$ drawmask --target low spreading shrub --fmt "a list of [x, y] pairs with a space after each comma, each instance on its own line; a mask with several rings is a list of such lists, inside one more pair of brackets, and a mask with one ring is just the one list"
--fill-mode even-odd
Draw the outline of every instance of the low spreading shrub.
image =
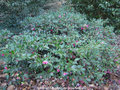
[[35, 17], [30, 17], [26, 18], [22, 24], [25, 29], [29, 29], [30, 30], [26, 30], [18, 35], [14, 35], [3, 48], [6, 48], [0, 52], [3, 58], [2, 58], [6, 63], [4, 67], [4, 73], [8, 73], [9, 76], [14, 76], [15, 80], [11, 83], [18, 82], [19, 83], [33, 78], [38, 79], [42, 76], [44, 79], [53, 77], [56, 78], [64, 78], [64, 80], [70, 79], [69, 80], [69, 85], [74, 86], [78, 83], [82, 84], [80, 85], [91, 83], [99, 83], [99, 84], [103, 83], [103, 76], [107, 73], [105, 72], [110, 73], [115, 72], [118, 63], [120, 62], [116, 61], [119, 57], [116, 56], [116, 52], [119, 48], [112, 46], [116, 44], [115, 41], [115, 35], [113, 32], [113, 27], [103, 27], [104, 21], [100, 19], [98, 20], [92, 20], [90, 23], [87, 19], [86, 21], [85, 15], [81, 15], [81, 14], [71, 11], [58, 10], [60, 11], [52, 12], [53, 11], [46, 13], [46, 14]]

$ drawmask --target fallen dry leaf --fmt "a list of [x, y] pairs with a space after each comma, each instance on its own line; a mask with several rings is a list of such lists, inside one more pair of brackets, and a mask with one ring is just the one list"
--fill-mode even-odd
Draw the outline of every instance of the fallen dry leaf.
[[9, 85], [11, 86], [8, 86], [7, 90], [15, 90], [15, 86], [13, 85]]

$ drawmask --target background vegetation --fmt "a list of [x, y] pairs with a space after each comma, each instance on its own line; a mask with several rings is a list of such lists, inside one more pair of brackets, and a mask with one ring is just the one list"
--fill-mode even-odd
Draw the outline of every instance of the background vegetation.
[[115, 27], [114, 31], [118, 32], [119, 34], [120, 30], [120, 16], [119, 18], [120, 14], [120, 1], [118, 0], [69, 0], [69, 1], [75, 9], [76, 10], [80, 12], [81, 13], [82, 13], [86, 14], [88, 19], [94, 18], [99, 19], [97, 18], [108, 19], [109, 22], [105, 24], [110, 25], [111, 25]]
[[44, 12], [44, 11], [41, 7], [44, 5], [46, 0], [16, 0], [18, 1], [14, 0], [6, 0], [8, 1], [4, 0], [1, 0], [0, 3], [1, 23], [0, 22], [1, 26], [1, 27], [6, 28], [8, 27], [10, 30], [10, 28], [14, 29], [15, 28], [20, 28], [18, 29], [23, 28], [19, 25], [22, 23], [20, 23], [24, 18], [28, 16], [33, 16], [31, 17], [35, 16], [39, 15], [39, 14]]

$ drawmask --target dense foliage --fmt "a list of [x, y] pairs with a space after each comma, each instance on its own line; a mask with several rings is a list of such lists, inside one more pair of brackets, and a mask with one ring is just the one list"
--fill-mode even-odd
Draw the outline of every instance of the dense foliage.
[[[120, 64], [117, 61], [119, 57], [117, 57], [116, 52], [120, 49], [112, 45], [115, 45], [115, 35], [113, 32], [113, 27], [103, 27], [104, 22], [101, 19], [97, 20], [93, 20], [90, 22], [86, 19], [85, 15], [81, 15], [81, 14], [70, 11], [58, 10], [60, 11], [52, 12], [52, 11], [42, 15], [35, 17], [27, 17], [22, 23], [23, 27], [28, 30], [25, 31], [8, 39], [7, 43], [4, 48], [3, 46], [0, 53], [2, 57], [2, 58], [6, 63], [4, 67], [4, 72], [9, 74], [8, 78], [15, 75], [15, 80], [11, 82], [15, 84], [23, 83], [24, 80], [28, 80], [32, 78], [40, 79], [41, 75], [44, 79], [52, 77], [68, 79], [70, 80], [69, 85], [74, 86], [78, 83], [82, 84], [80, 85], [91, 83], [99, 83], [99, 84], [103, 82], [103, 75], [107, 73], [114, 72], [116, 67], [116, 64]], [[2, 38], [6, 38], [2, 34]]]
[[1, 39], [0, 37], [0, 47], [6, 44], [10, 38], [11, 38], [13, 34], [11, 33], [9, 32], [11, 31], [9, 31], [5, 29], [6, 30], [1, 30], [0, 35]]
[[75, 9], [81, 13], [83, 13], [87, 14], [87, 15], [89, 19], [92, 18], [97, 18], [108, 19], [109, 21], [110, 22], [106, 24], [111, 25], [112, 25], [116, 28], [113, 30], [117, 30], [115, 31], [120, 32], [120, 1], [118, 0], [67, 0], [74, 5], [71, 6], [75, 7]]
[[0, 15], [2, 22], [3, 23], [0, 23], [2, 26], [7, 27], [20, 27], [20, 21], [22, 20], [27, 16], [35, 16], [41, 13], [43, 13], [40, 7], [41, 7], [45, 4], [45, 0], [1, 0], [0, 3]]

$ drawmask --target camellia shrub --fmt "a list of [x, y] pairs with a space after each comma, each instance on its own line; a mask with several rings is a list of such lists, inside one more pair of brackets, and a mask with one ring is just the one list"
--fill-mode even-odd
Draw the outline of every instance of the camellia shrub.
[[99, 19], [97, 18], [108, 19], [109, 21], [110, 22], [105, 24], [109, 25], [113, 25], [115, 27], [114, 31], [119, 32], [120, 32], [120, 19], [119, 15], [120, 17], [120, 12], [119, 7], [120, 9], [120, 4], [119, 0], [103, 0], [105, 1], [101, 0], [90, 0], [92, 1], [86, 0], [68, 0], [72, 5], [75, 9], [76, 10], [81, 13], [82, 13], [86, 14], [88, 19], [94, 18]]
[[17, 84], [16, 82], [20, 83], [26, 80], [33, 79], [40, 79], [41, 76], [45, 79], [53, 77], [56, 78], [64, 78], [64, 80], [69, 80], [69, 85], [74, 86], [78, 83], [81, 85], [92, 83], [99, 83], [99, 84], [103, 83], [104, 75], [107, 73], [111, 73], [116, 71], [117, 64], [119, 64], [119, 58], [117, 54], [115, 53], [120, 49], [116, 48], [118, 47], [112, 46], [116, 44], [115, 39], [116, 36], [113, 32], [113, 28], [108, 26], [104, 27], [103, 28], [104, 21], [100, 19], [98, 20], [92, 20], [91, 22], [87, 21], [85, 16], [75, 12], [67, 10], [59, 10], [55, 12], [51, 11], [43, 15], [42, 15], [35, 17], [27, 17], [22, 24], [23, 26], [26, 30], [18, 35], [14, 35], [3, 48], [5, 49], [0, 52], [2, 56], [2, 61], [3, 59], [6, 63], [4, 66], [4, 73], [8, 73], [8, 77], [10, 76], [15, 78], [15, 80], [11, 83]]

